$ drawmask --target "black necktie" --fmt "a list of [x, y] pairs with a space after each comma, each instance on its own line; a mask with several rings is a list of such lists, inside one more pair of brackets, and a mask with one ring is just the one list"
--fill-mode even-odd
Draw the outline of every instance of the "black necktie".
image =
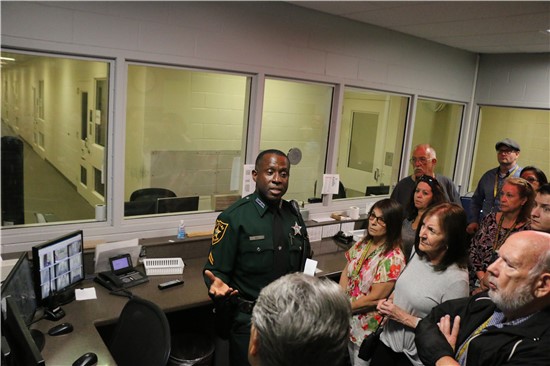
[[273, 268], [273, 278], [276, 279], [284, 275], [288, 272], [288, 247], [285, 238], [283, 228], [283, 222], [280, 210], [276, 208], [272, 209], [273, 215], [273, 222], [272, 226], [273, 236], [274, 261]]

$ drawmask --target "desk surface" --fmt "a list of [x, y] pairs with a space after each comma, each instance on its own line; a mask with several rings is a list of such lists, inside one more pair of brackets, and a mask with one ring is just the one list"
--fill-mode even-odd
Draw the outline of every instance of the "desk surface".
[[[97, 328], [99, 326], [116, 323], [121, 310], [127, 302], [127, 298], [109, 294], [109, 291], [91, 280], [86, 280], [83, 285], [84, 288], [92, 287], [96, 288], [97, 300], [75, 301], [63, 306], [67, 316], [56, 322], [42, 320], [34, 324], [33, 328], [42, 331], [45, 335], [46, 342], [42, 354], [47, 364], [56, 366], [69, 365], [80, 356], [87, 352], [95, 352], [98, 357], [98, 365], [116, 365]], [[201, 274], [206, 258], [186, 259], [183, 275], [149, 276], [150, 282], [128, 289], [135, 295], [157, 303], [166, 313], [210, 305], [211, 302]], [[322, 270], [318, 275], [323, 276], [333, 276], [342, 270], [345, 264], [345, 258], [342, 252], [319, 255], [313, 258], [318, 261], [318, 268]], [[48, 335], [47, 331], [53, 326], [63, 322], [73, 323], [74, 331], [68, 334], [54, 337]], [[182, 286], [177, 286], [162, 291], [157, 288], [158, 284], [176, 278], [182, 278], [186, 283]]]

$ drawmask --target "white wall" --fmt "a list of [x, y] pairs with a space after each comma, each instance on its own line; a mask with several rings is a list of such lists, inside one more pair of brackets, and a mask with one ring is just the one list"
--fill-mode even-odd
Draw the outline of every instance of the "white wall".
[[495, 55], [481, 55], [480, 62], [478, 84], [476, 92], [476, 102], [479, 104], [496, 105], [516, 107], [542, 108], [546, 109], [550, 108], [550, 53], [542, 54], [517, 54]]
[[183, 64], [217, 67], [325, 80], [334, 82], [343, 81], [355, 84], [466, 101], [470, 95], [476, 56], [469, 53], [383, 29], [341, 19], [281, 2], [156, 2], [2, 2], [2, 42], [4, 46], [22, 44], [31, 47], [62, 50], [128, 58], [146, 59]]
[[[132, 223], [123, 221], [121, 212], [124, 188], [123, 175], [112, 173], [124, 169], [125, 85], [125, 60], [136, 60], [247, 72], [254, 76], [256, 85], [261, 85], [264, 75], [299, 78], [351, 86], [364, 87], [463, 102], [470, 101], [475, 75], [476, 55], [398, 33], [301, 8], [281, 2], [2, 2], [2, 46], [110, 58], [116, 61], [114, 73], [114, 136], [109, 140], [110, 156], [109, 172], [112, 180], [110, 195], [115, 197], [108, 222], [6, 230], [2, 233], [3, 249], [9, 251], [21, 250], [48, 237], [63, 233], [74, 227], [83, 228], [88, 239], [100, 238], [108, 241], [136, 237], [172, 235], [179, 221], [177, 216]], [[186, 216], [186, 223], [189, 231], [211, 229], [216, 213]], [[338, 209], [339, 204], [346, 207], [356, 202], [346, 200], [331, 207], [312, 207], [311, 213]], [[261, 93], [252, 96], [252, 123], [259, 123], [254, 103]], [[526, 92], [523, 102], [529, 105], [531, 96], [540, 103], [540, 97]], [[364, 207], [364, 199], [356, 203]], [[247, 155], [254, 155], [256, 146]], [[536, 80], [528, 79], [527, 85]]]

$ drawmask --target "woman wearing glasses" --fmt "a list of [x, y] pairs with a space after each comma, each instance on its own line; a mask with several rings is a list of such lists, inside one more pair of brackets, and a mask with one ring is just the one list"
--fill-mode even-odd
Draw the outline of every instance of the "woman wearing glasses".
[[407, 207], [408, 216], [403, 222], [402, 229], [403, 251], [407, 260], [409, 259], [411, 254], [414, 243], [416, 231], [421, 218], [424, 212], [430, 207], [437, 204], [448, 202], [448, 200], [440, 185], [435, 178], [425, 175], [424, 175], [416, 179], [414, 190], [410, 198], [408, 208]]
[[466, 214], [463, 208], [453, 203], [443, 203], [431, 207], [423, 214], [418, 227], [412, 257], [395, 284], [395, 290], [389, 300], [379, 300], [377, 310], [388, 319], [380, 336], [380, 342], [373, 354], [370, 366], [381, 366], [422, 365], [414, 341], [414, 330], [419, 320], [427, 315], [433, 307], [447, 300], [468, 296], [467, 248], [465, 228], [467, 224]]
[[479, 229], [473, 238], [470, 247], [470, 259], [471, 265], [470, 272], [470, 278], [472, 294], [477, 294], [477, 293], [488, 289], [488, 283], [485, 277], [487, 268], [492, 263], [498, 258], [498, 251], [500, 247], [504, 242], [512, 233], [530, 229], [530, 215], [534, 202], [534, 198], [535, 194], [530, 183], [523, 178], [510, 178], [505, 179], [500, 195], [500, 211], [486, 216], [482, 221]]
[[535, 192], [539, 189], [541, 185], [548, 183], [547, 177], [543, 171], [533, 166], [528, 166], [523, 168], [521, 172], [520, 177], [526, 180], [530, 183], [532, 187]]
[[365, 365], [369, 364], [358, 358], [359, 348], [364, 338], [376, 329], [381, 318], [375, 310], [378, 300], [385, 298], [389, 295], [397, 278], [405, 264], [405, 258], [400, 248], [401, 238], [402, 206], [396, 201], [391, 199], [384, 199], [375, 203], [369, 212], [367, 234], [347, 251], [345, 255], [347, 263], [342, 272], [339, 283], [350, 299], [352, 309], [355, 313], [362, 311], [353, 316], [351, 323], [350, 340], [348, 347], [352, 366]]

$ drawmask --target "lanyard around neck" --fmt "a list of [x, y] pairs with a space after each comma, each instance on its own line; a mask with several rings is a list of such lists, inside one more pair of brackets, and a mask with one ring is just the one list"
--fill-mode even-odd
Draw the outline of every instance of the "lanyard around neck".
[[[493, 198], [496, 198], [498, 193], [499, 193], [498, 185], [499, 179], [499, 168], [497, 168], [497, 171], [495, 176], [495, 180], [493, 194]], [[516, 166], [512, 171], [507, 173], [504, 178], [504, 179], [510, 176], [513, 176], [519, 167], [517, 164]]]

